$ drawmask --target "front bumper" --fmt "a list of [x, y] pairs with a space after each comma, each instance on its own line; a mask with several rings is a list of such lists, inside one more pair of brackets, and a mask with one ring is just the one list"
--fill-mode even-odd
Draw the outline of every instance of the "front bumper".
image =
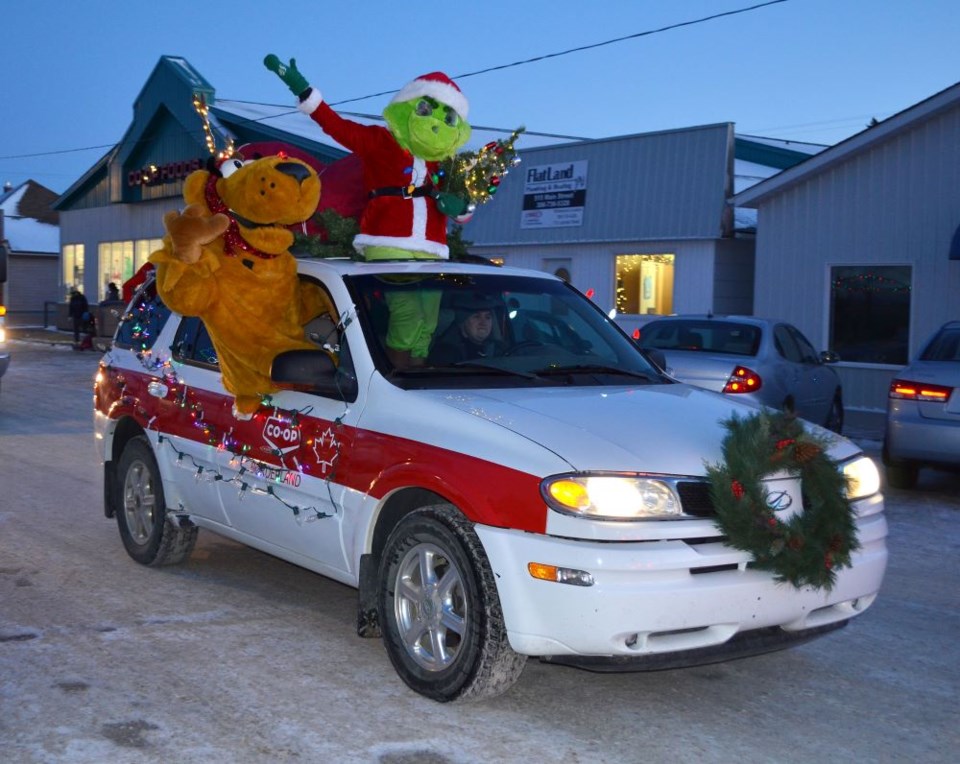
[[716, 645], [664, 653], [651, 653], [632, 656], [591, 656], [569, 655], [540, 656], [542, 662], [571, 666], [599, 673], [654, 671], [697, 666], [754, 656], [792, 647], [805, 643], [846, 626], [847, 620], [826, 625], [792, 632], [776, 627], [739, 632], [726, 642]]
[[[726, 643], [738, 634], [772, 628], [798, 633], [847, 621], [870, 606], [878, 593], [887, 563], [887, 527], [880, 494], [857, 503], [860, 549], [852, 556], [853, 567], [839, 571], [833, 590], [796, 589], [787, 583], [776, 583], [770, 574], [747, 567], [751, 556], [716, 541], [690, 543], [680, 540], [637, 542], [601, 542], [567, 539], [481, 526], [475, 527], [491, 562], [511, 646], [518, 653], [534, 656], [580, 656], [633, 657], [709, 649]], [[526, 568], [530, 561], [590, 572], [595, 583], [588, 588], [534, 579]]]

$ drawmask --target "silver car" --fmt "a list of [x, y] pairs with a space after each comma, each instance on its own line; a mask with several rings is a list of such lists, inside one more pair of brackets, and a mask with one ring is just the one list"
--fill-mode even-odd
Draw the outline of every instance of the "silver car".
[[917, 481], [919, 468], [925, 465], [952, 468], [960, 467], [960, 321], [950, 321], [943, 325], [926, 344], [915, 360], [902, 370], [892, 382], [890, 387], [883, 453], [888, 483], [894, 488], [913, 488]]
[[642, 326], [638, 343], [645, 350], [658, 350], [663, 353], [668, 373], [679, 381], [771, 407], [795, 412], [798, 416], [839, 433], [842, 429], [844, 414], [841, 382], [836, 372], [827, 365], [840, 359], [835, 353], [818, 352], [796, 327], [784, 321], [740, 316], [680, 315], [656, 319]]

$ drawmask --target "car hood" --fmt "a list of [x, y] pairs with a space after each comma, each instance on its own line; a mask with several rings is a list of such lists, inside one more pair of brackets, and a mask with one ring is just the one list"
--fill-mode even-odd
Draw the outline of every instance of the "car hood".
[[[420, 391], [436, 402], [503, 427], [551, 451], [568, 463], [572, 470], [642, 471], [672, 474], [705, 475], [705, 462], [716, 463], [721, 460], [721, 443], [728, 432], [721, 422], [735, 414], [746, 416], [756, 412], [756, 407], [734, 402], [724, 396], [681, 384], [629, 387], [593, 387], [459, 391], [455, 394], [439, 391]], [[833, 455], [839, 459], [859, 451], [851, 442], [838, 438]]]

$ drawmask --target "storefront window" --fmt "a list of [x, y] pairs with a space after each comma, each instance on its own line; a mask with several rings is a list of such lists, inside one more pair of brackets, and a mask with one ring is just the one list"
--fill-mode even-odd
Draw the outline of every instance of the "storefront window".
[[135, 250], [134, 273], [145, 264], [150, 254], [162, 248], [163, 244], [162, 239], [143, 239], [135, 241]]
[[98, 249], [99, 261], [99, 299], [104, 299], [107, 289], [107, 285], [112, 282], [119, 288], [127, 280], [142, 266], [152, 252], [162, 248], [162, 239], [143, 239], [134, 241], [101, 242]]
[[910, 320], [912, 270], [911, 266], [836, 266], [831, 269], [830, 349], [838, 353], [842, 361], [899, 365], [907, 363]]
[[65, 296], [74, 288], [83, 289], [84, 265], [84, 244], [68, 244], [63, 246], [62, 253], [62, 280]]
[[673, 312], [674, 268], [675, 254], [630, 254], [616, 256], [616, 309], [619, 314], [649, 315], [669, 315]]

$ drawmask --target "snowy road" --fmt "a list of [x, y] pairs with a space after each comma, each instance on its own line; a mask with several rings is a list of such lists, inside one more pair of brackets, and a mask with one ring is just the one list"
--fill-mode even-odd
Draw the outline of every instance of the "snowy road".
[[125, 554], [113, 521], [105, 520], [91, 430], [91, 386], [97, 355], [32, 344], [12, 343], [14, 358], [0, 394], [0, 758], [5, 762], [357, 762], [387, 764], [493, 762], [953, 762], [960, 744], [960, 476], [924, 471], [918, 491], [888, 493], [891, 559], [883, 592], [874, 607], [844, 630], [790, 651], [708, 667], [643, 674], [595, 674], [530, 661], [518, 685], [502, 699], [471, 705], [440, 705], [412, 693], [396, 676], [379, 641], [355, 636], [355, 594], [348, 588], [205, 532], [187, 565], [157, 570], [140, 567]]

